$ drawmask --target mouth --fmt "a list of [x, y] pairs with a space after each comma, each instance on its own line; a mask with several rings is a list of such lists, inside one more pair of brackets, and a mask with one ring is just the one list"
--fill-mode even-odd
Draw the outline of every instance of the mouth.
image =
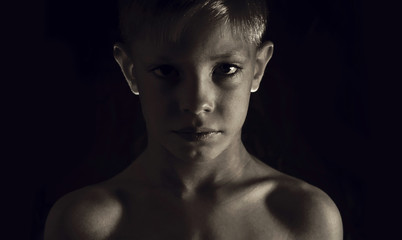
[[217, 136], [223, 132], [214, 129], [208, 128], [193, 128], [189, 127], [191, 128], [184, 128], [173, 132], [182, 138], [188, 141], [193, 142], [206, 141], [213, 138], [213, 137]]

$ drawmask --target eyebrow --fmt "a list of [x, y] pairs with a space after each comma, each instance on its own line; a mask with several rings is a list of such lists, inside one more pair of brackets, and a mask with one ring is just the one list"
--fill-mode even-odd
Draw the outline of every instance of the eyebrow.
[[211, 56], [210, 57], [211, 60], [224, 59], [231, 58], [235, 57], [234, 58], [244, 59], [246, 57], [241, 54], [240, 55], [240, 51], [234, 50], [232, 51], [220, 54], [216, 54]]
[[[232, 50], [232, 51], [227, 52], [219, 54], [219, 53], [208, 57], [209, 60], [214, 61], [226, 59], [233, 59], [236, 61], [242, 62], [246, 60], [248, 56], [243, 56], [245, 55], [241, 54], [241, 51], [236, 50]], [[157, 58], [161, 61], [168, 62], [172, 62], [172, 58], [170, 56], [166, 56], [162, 55]]]

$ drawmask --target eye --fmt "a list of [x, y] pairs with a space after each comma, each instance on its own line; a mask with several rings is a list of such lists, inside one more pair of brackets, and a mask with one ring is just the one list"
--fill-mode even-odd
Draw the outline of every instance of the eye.
[[214, 73], [221, 75], [226, 75], [230, 76], [231, 75], [235, 75], [241, 68], [235, 65], [231, 64], [220, 64], [219, 66], [215, 68]]
[[171, 66], [167, 65], [163, 65], [158, 67], [157, 67], [151, 70], [157, 77], [164, 78], [174, 78], [178, 76], [178, 73], [176, 69]]

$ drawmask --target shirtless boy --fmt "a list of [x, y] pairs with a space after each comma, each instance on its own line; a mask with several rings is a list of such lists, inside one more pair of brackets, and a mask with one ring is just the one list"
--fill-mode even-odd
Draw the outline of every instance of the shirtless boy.
[[273, 42], [261, 42], [267, 23], [267, 12], [264, 0], [174, 0], [127, 0], [121, 4], [120, 21], [123, 41], [114, 45], [114, 55], [133, 93], [139, 96], [147, 129], [148, 141], [146, 149], [128, 168], [110, 180], [72, 192], [61, 199], [53, 206], [46, 223], [45, 240], [62, 240], [66, 239], [85, 240], [123, 239], [138, 240], [170, 239], [175, 240], [276, 240], [287, 239], [342, 240], [342, 221], [338, 210], [333, 202], [323, 191], [302, 181], [284, 174], [266, 165], [247, 152], [241, 140], [241, 130], [247, 114], [250, 95], [258, 89], [266, 67], [273, 53]]

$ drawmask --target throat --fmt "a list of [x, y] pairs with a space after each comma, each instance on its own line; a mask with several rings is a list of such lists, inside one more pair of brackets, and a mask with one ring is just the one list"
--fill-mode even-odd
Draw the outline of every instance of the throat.
[[169, 158], [158, 158], [152, 154], [152, 151], [145, 151], [143, 164], [144, 163], [148, 177], [155, 184], [167, 189], [171, 191], [180, 198], [186, 199], [197, 195], [208, 195], [220, 188], [240, 181], [243, 177], [245, 169], [247, 169], [247, 165], [251, 162], [253, 157], [248, 153], [242, 144], [240, 148], [230, 154], [224, 153], [216, 158], [209, 161], [195, 162], [184, 162]]

